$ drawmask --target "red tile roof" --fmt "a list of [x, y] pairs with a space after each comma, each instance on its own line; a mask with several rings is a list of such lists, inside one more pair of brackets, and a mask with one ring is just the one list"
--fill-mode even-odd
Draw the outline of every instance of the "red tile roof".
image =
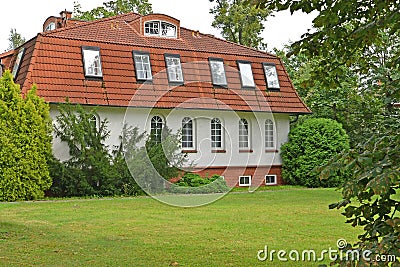
[[[143, 107], [173, 108], [230, 109], [241, 111], [269, 111], [287, 113], [309, 113], [310, 111], [298, 96], [280, 59], [274, 55], [253, 49], [184, 28], [180, 28], [180, 35], [178, 39], [142, 36], [139, 24], [146, 18], [134, 13], [127, 14], [91, 22], [87, 22], [39, 34], [24, 45], [26, 50], [16, 82], [20, 84], [24, 93], [35, 83], [38, 88], [37, 93], [49, 102], [54, 103], [64, 102], [67, 96], [72, 103], [96, 105], [121, 106], [125, 107], [131, 105]], [[84, 75], [81, 46], [95, 46], [100, 47], [103, 75], [103, 79], [87, 79]], [[154, 79], [151, 84], [138, 83], [136, 79], [132, 54], [133, 50], [149, 51]], [[180, 54], [185, 80], [185, 85], [174, 87], [169, 86], [165, 70], [164, 53]], [[224, 58], [228, 88], [216, 88], [212, 85], [208, 57]], [[257, 90], [243, 90], [241, 86], [236, 60], [251, 60]], [[267, 90], [262, 66], [263, 62], [276, 63], [281, 90], [275, 93]], [[6, 67], [12, 68], [17, 51], [15, 51], [13, 58]], [[153, 13], [152, 18], [158, 16]]]

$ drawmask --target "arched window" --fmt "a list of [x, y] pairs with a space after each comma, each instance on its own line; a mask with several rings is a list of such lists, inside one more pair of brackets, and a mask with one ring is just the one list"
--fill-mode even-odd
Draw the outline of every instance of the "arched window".
[[265, 147], [270, 149], [275, 147], [274, 134], [274, 124], [272, 120], [271, 119], [267, 119], [265, 122]]
[[239, 148], [242, 149], [248, 149], [249, 147], [249, 125], [247, 120], [245, 119], [240, 119], [239, 122]]
[[182, 121], [182, 148], [193, 148], [193, 122], [191, 118], [187, 117], [185, 117]]
[[151, 138], [157, 142], [161, 142], [161, 138], [163, 126], [163, 122], [162, 118], [158, 116], [154, 116], [151, 120]]
[[100, 126], [100, 120], [98, 116], [94, 114], [93, 115], [90, 119], [89, 117], [89, 124], [90, 124], [97, 130], [99, 130]]
[[222, 127], [220, 119], [216, 118], [215, 118], [211, 120], [211, 147], [214, 148], [222, 148]]

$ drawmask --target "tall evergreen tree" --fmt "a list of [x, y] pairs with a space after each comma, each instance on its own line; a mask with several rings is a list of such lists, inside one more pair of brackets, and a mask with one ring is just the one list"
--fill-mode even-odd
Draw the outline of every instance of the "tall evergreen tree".
[[30, 200], [40, 198], [44, 196], [44, 191], [48, 189], [51, 185], [51, 180], [49, 173], [47, 162], [52, 152], [51, 147], [51, 121], [49, 113], [49, 106], [40, 98], [36, 94], [36, 88], [34, 87], [28, 92], [25, 98], [21, 97], [19, 86], [14, 83], [10, 71], [6, 71], [0, 81], [0, 192], [0, 201]]

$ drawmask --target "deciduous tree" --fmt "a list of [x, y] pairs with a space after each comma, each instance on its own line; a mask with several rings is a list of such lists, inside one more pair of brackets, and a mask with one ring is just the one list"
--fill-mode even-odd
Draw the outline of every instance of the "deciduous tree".
[[152, 4], [147, 0], [117, 0], [113, 1], [104, 2], [103, 6], [97, 7], [91, 10], [87, 11], [81, 11], [81, 5], [77, 2], [74, 3], [74, 10], [73, 14], [74, 18], [79, 19], [90, 21], [98, 19], [105, 18], [121, 14], [132, 12], [136, 12], [140, 14], [144, 15], [152, 13]]
[[267, 9], [254, 6], [243, 0], [210, 0], [210, 2], [215, 3], [214, 7], [210, 9], [210, 13], [214, 16], [214, 20], [212, 26], [220, 30], [223, 37], [228, 40], [239, 44], [258, 49], [265, 49], [266, 45], [263, 41], [263, 39], [260, 35], [264, 29], [263, 23], [271, 12]]
[[[302, 11], [308, 13], [315, 10], [320, 13], [314, 20], [315, 31], [304, 34], [302, 39], [292, 45], [294, 55], [304, 50], [309, 56], [319, 56], [323, 58], [320, 68], [313, 72], [313, 77], [324, 81], [323, 76], [327, 75], [333, 83], [338, 80], [334, 77], [343, 75], [343, 69], [339, 66], [346, 66], [356, 71], [365, 78], [364, 91], [383, 97], [386, 107], [382, 113], [382, 119], [377, 121], [371, 126], [369, 138], [361, 141], [355, 148], [332, 159], [328, 164], [323, 172], [322, 178], [328, 177], [339, 169], [351, 171], [354, 176], [343, 185], [343, 201], [331, 205], [331, 208], [346, 208], [344, 214], [352, 225], [363, 227], [364, 231], [359, 237], [359, 241], [352, 248], [350, 244], [346, 249], [371, 250], [371, 258], [378, 254], [394, 255], [398, 258], [392, 266], [399, 266], [400, 246], [399, 238], [400, 234], [400, 203], [398, 199], [398, 194], [400, 187], [400, 163], [399, 112], [393, 108], [393, 103], [400, 99], [400, 50], [397, 45], [391, 45], [383, 55], [378, 51], [387, 44], [387, 35], [392, 39], [397, 39], [400, 35], [400, 4], [399, 0], [389, 1], [367, 0], [363, 1], [351, 0], [332, 1], [328, 0], [302, 0], [298, 1], [288, 0], [254, 0], [253, 2], [278, 10]], [[368, 262], [362, 260], [356, 263], [359, 266], [387, 266], [390, 262]], [[354, 265], [355, 262], [340, 262], [342, 266]], [[371, 65], [372, 61], [377, 64], [377, 60], [384, 64]]]
[[25, 39], [22, 35], [17, 32], [15, 28], [14, 28], [10, 30], [10, 34], [8, 39], [9, 41], [9, 45], [8, 50], [12, 50], [15, 49], [24, 43], [25, 43]]

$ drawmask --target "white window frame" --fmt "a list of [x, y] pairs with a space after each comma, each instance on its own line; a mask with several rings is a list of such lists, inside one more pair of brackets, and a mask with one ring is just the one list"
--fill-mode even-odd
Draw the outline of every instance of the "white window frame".
[[[246, 149], [250, 149], [250, 126], [248, 120], [244, 118], [241, 118], [239, 121], [239, 131], [238, 135], [239, 139], [239, 149], [241, 150]], [[247, 140], [243, 140], [244, 137]], [[244, 126], [244, 130], [243, 128]]]
[[[275, 174], [267, 174], [269, 175], [265, 175], [265, 185], [277, 185], [277, 175]], [[267, 177], [274, 177], [274, 181], [273, 183], [269, 182], [267, 182]]]
[[240, 75], [241, 83], [243, 89], [253, 89], [256, 87], [253, 74], [252, 65], [250, 61], [248, 61], [238, 60], [237, 62]]
[[133, 56], [135, 68], [136, 75], [136, 79], [139, 81], [152, 81], [153, 77], [152, 76], [152, 70], [151, 66], [150, 55], [148, 52], [140, 51], [133, 51]]
[[[252, 181], [252, 176], [250, 175], [246, 175], [242, 176], [239, 176], [239, 186], [251, 186], [251, 181], [252, 183], [251, 179]], [[247, 178], [249, 179], [248, 183], [241, 183], [241, 179], [243, 178]]]
[[12, 74], [14, 79], [17, 77], [21, 64], [25, 51], [25, 48], [23, 47], [19, 49], [15, 62], [13, 68]]
[[101, 60], [100, 49], [99, 47], [83, 46], [82, 47], [82, 53], [85, 76], [86, 77], [102, 78], [103, 76], [102, 65]]
[[184, 80], [182, 66], [180, 58], [180, 55], [176, 54], [164, 54], [165, 62], [167, 70], [167, 74], [169, 83], [178, 84], [183, 84]]
[[[177, 38], [177, 26], [174, 24], [169, 22], [163, 21], [154, 20], [150, 21], [146, 21], [144, 24], [144, 35], [147, 36], [152, 36], [170, 38]], [[169, 28], [170, 29], [174, 29], [173, 34], [170, 34]]]
[[[194, 122], [192, 118], [188, 117], [184, 117], [182, 120], [182, 143], [181, 145], [183, 149], [194, 149], [195, 145], [194, 136]], [[190, 128], [186, 128], [189, 126], [191, 126]], [[188, 137], [187, 139], [186, 141], [186, 137]]]
[[100, 119], [98, 115], [96, 114], [92, 114], [94, 115], [90, 118], [89, 119], [89, 123], [94, 123], [95, 125], [96, 130], [99, 130], [100, 128]]
[[271, 119], [266, 119], [264, 124], [265, 130], [264, 128], [265, 138], [265, 148], [268, 149], [275, 149], [275, 128], [274, 121]]
[[46, 27], [44, 31], [45, 32], [50, 31], [56, 29], [56, 23], [54, 22], [50, 22]]
[[[223, 136], [223, 128], [222, 121], [218, 118], [213, 118], [210, 123], [211, 129], [211, 148], [214, 149], [223, 149], [223, 141], [224, 143]], [[219, 125], [219, 129], [215, 127], [218, 125]], [[218, 145], [219, 143], [219, 147]]]
[[225, 70], [224, 63], [223, 59], [219, 58], [209, 58], [209, 64], [212, 80], [213, 85], [224, 87], [228, 86], [227, 85], [226, 71]]
[[262, 63], [265, 77], [267, 86], [268, 89], [279, 90], [280, 90], [280, 86], [279, 79], [276, 68], [276, 64], [272, 63]]
[[151, 136], [155, 138], [154, 140], [158, 143], [162, 141], [161, 139], [162, 137], [162, 133], [164, 126], [164, 121], [162, 117], [158, 115], [153, 115], [150, 121], [150, 132]]

